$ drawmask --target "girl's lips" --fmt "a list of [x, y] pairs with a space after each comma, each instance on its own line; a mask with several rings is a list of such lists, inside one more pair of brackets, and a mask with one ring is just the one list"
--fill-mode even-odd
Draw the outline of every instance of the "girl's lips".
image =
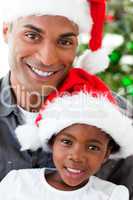
[[82, 170], [70, 168], [67, 168], [68, 171], [72, 173], [77, 173], [77, 174], [82, 172]]
[[65, 168], [67, 176], [68, 176], [72, 178], [78, 178], [82, 177], [85, 173], [85, 170], [76, 169], [72, 168]]

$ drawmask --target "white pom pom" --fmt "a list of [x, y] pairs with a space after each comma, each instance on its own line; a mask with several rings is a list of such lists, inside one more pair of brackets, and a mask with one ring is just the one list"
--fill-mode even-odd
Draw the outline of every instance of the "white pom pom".
[[40, 139], [38, 133], [38, 127], [35, 125], [29, 125], [25, 124], [25, 125], [18, 126], [15, 131], [17, 138], [21, 146], [21, 149], [22, 151], [30, 149], [34, 151], [38, 149], [40, 146], [41, 148], [41, 144]]
[[102, 49], [99, 49], [99, 50], [93, 52], [89, 50], [87, 50], [78, 58], [76, 62], [76, 66], [83, 68], [89, 72], [93, 74], [97, 74], [96, 73], [104, 71], [108, 66], [109, 64], [109, 58], [108, 58], [106, 50]]

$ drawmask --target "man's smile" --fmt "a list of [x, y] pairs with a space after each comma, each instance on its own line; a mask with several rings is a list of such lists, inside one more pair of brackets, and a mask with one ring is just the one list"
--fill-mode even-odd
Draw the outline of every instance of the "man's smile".
[[56, 73], [56, 71], [54, 72], [49, 71], [47, 72], [48, 71], [43, 71], [32, 66], [27, 65], [32, 69], [33, 72], [39, 76], [44, 77], [48, 77]]
[[33, 64], [31, 64], [27, 62], [28, 63], [25, 63], [28, 67], [32, 73], [35, 73], [33, 74], [39, 78], [43, 78], [43, 79], [47, 78], [51, 78], [55, 75], [63, 71], [64, 70], [64, 66], [60, 65], [62, 66], [58, 67], [59, 68], [58, 70], [56, 66], [56, 69], [52, 70], [54, 69], [48, 69], [50, 68], [54, 68], [52, 67], [39, 67], [32, 63]]

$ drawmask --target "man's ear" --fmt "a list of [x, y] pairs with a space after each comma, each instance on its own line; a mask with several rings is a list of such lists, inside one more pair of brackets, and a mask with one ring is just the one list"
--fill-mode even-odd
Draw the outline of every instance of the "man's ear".
[[11, 23], [3, 23], [3, 37], [5, 42], [8, 43], [9, 34], [11, 31], [11, 25], [12, 27]]

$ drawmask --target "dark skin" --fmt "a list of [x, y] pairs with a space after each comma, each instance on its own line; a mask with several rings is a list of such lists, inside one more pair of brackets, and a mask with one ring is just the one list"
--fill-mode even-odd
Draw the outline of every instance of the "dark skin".
[[78, 27], [71, 21], [65, 17], [59, 16], [30, 16], [21, 18], [11, 23], [4, 24], [3, 31], [5, 42], [7, 42], [9, 47], [9, 63], [11, 71], [11, 75], [10, 80], [17, 103], [19, 105], [25, 109], [31, 111], [34, 109], [34, 111], [38, 111], [41, 107], [41, 103], [48, 94], [59, 86], [72, 66], [72, 64], [76, 54], [76, 49], [78, 44], [77, 40], [78, 32]]
[[57, 171], [50, 174], [46, 176], [48, 183], [54, 187], [60, 190], [74, 190], [83, 187], [88, 181], [90, 176], [94, 175], [101, 167], [106, 160], [110, 154], [111, 150], [109, 143], [110, 139], [109, 136], [99, 129], [93, 126], [88, 125], [84, 124], [75, 124], [66, 128], [59, 133], [55, 136], [51, 145], [52, 150], [53, 154], [53, 160]]

